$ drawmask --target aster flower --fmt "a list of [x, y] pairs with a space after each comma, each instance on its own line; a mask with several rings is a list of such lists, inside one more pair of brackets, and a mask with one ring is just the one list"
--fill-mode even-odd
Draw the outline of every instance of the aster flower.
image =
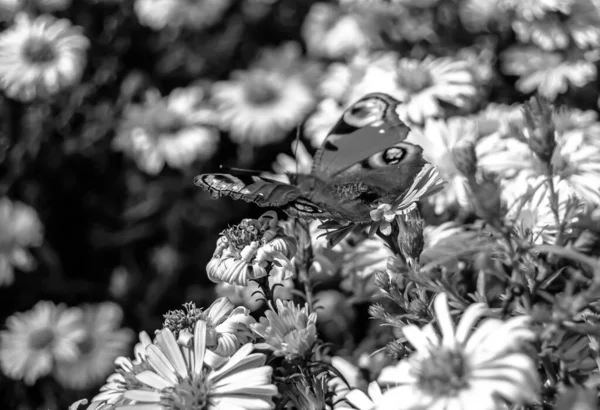
[[231, 0], [135, 0], [134, 9], [140, 23], [155, 30], [160, 30], [167, 27], [179, 29], [201, 30], [211, 26], [218, 22], [231, 4]]
[[376, 409], [458, 408], [467, 409], [498, 409], [504, 400], [515, 404], [536, 401], [539, 384], [537, 369], [532, 359], [518, 350], [522, 342], [534, 339], [535, 335], [529, 325], [529, 316], [514, 317], [504, 322], [497, 319], [486, 319], [472, 331], [473, 326], [489, 310], [481, 303], [469, 305], [456, 329], [450, 315], [446, 294], [439, 294], [434, 301], [435, 313], [442, 334], [440, 339], [430, 324], [421, 329], [414, 325], [403, 326], [402, 333], [416, 350], [409, 358], [400, 362], [395, 366], [384, 368], [378, 379], [378, 383], [391, 386], [376, 403]]
[[57, 360], [54, 374], [57, 380], [64, 386], [71, 389], [83, 389], [94, 385], [105, 377], [113, 368], [112, 362], [127, 351], [134, 336], [130, 329], [119, 328], [123, 315], [122, 309], [116, 304], [111, 302], [107, 302], [96, 305], [83, 305], [83, 313], [82, 324], [85, 329], [85, 337], [77, 345], [80, 353], [76, 362], [70, 361]]
[[299, 49], [293, 44], [288, 44], [280, 49], [262, 56], [248, 71], [234, 71], [228, 81], [220, 81], [213, 85], [213, 97], [220, 115], [220, 127], [229, 132], [232, 140], [237, 143], [247, 142], [257, 147], [281, 140], [292, 130], [301, 123], [305, 116], [313, 107], [315, 101], [307, 75], [307, 66], [300, 59]]
[[398, 216], [407, 214], [414, 209], [416, 209], [416, 204], [420, 199], [436, 193], [443, 189], [444, 181], [440, 176], [436, 168], [430, 164], [426, 164], [415, 178], [413, 183], [406, 193], [390, 204], [383, 203], [378, 205], [376, 209], [372, 210], [370, 213], [373, 223], [371, 225], [370, 233], [374, 233], [378, 228], [385, 236], [391, 234], [391, 224]]
[[342, 115], [344, 111], [342, 106], [332, 98], [324, 98], [317, 106], [316, 111], [305, 121], [304, 130], [305, 136], [310, 140], [311, 144], [314, 148], [319, 148], [333, 127]]
[[336, 410], [350, 410], [354, 409], [363, 410], [371, 410], [375, 409], [376, 403], [381, 400], [383, 395], [381, 389], [375, 381], [370, 383], [366, 393], [359, 389], [351, 389], [344, 397], [344, 404], [335, 407]]
[[135, 374], [137, 386], [123, 392], [123, 402], [118, 404], [122, 410], [133, 409], [143, 406], [159, 410], [172, 408], [193, 410], [199, 408], [224, 409], [274, 409], [272, 397], [277, 394], [277, 387], [271, 383], [272, 368], [264, 365], [266, 358], [262, 353], [252, 353], [253, 345], [248, 343], [242, 347], [231, 357], [221, 357], [206, 348], [207, 332], [206, 322], [200, 320], [195, 325], [193, 335], [176, 338], [169, 328], [158, 332], [155, 343], [144, 346], [148, 369]]
[[270, 304], [271, 310], [265, 311], [265, 317], [260, 317], [260, 323], [256, 323], [251, 325], [252, 330], [258, 335], [264, 339], [266, 344], [273, 350], [274, 355], [279, 356], [285, 356], [286, 360], [291, 360], [304, 357], [311, 349], [317, 339], [317, 332], [316, 328], [317, 314], [314, 312], [309, 314], [308, 304], [303, 307], [296, 306], [293, 301], [287, 301], [277, 300], [274, 307]]
[[155, 94], [148, 94], [146, 102], [141, 105], [135, 104], [127, 107], [117, 131], [117, 135], [113, 143], [114, 149], [124, 152], [133, 158], [140, 169], [150, 174], [158, 174], [166, 164], [173, 168], [183, 168], [189, 166], [196, 160], [205, 160], [210, 158], [216, 151], [219, 138], [219, 133], [213, 125], [216, 121], [215, 111], [206, 104], [203, 90], [196, 87], [174, 89], [167, 98], [162, 98]]
[[22, 13], [16, 17], [14, 25], [0, 33], [0, 88], [10, 97], [24, 101], [30, 101], [39, 97], [47, 97], [75, 84], [79, 81], [86, 64], [86, 51], [89, 46], [89, 40], [81, 34], [80, 28], [72, 26], [68, 19], [57, 19], [49, 15], [42, 15], [33, 20]]
[[[243, 306], [253, 312], [260, 308], [264, 303], [264, 296], [260, 290], [260, 286], [256, 282], [252, 281], [245, 285], [237, 285], [224, 282], [218, 283], [215, 288], [216, 294], [221, 297], [227, 297], [234, 305]], [[291, 300], [293, 297], [292, 291], [294, 287], [293, 279], [282, 279], [281, 275], [271, 276], [270, 274], [268, 284], [270, 289], [272, 289], [272, 298], [275, 300], [279, 299], [286, 300]]]
[[312, 5], [310, 10], [304, 21], [302, 28], [302, 34], [307, 46], [309, 53], [316, 56], [334, 59], [352, 55], [361, 50], [367, 49], [370, 43], [369, 34], [366, 29], [365, 24], [361, 22], [357, 16], [343, 13], [339, 8], [334, 5], [323, 3], [316, 3]]
[[276, 215], [272, 210], [261, 216], [258, 220], [244, 219], [241, 223], [222, 232], [222, 236], [218, 239], [216, 248], [212, 258], [207, 267], [208, 278], [217, 283], [224, 282], [240, 285], [246, 285], [250, 279], [255, 279], [267, 276], [275, 266], [275, 273], [282, 272], [284, 278], [288, 279], [293, 272], [290, 260], [296, 253], [296, 240], [292, 237], [284, 235], [282, 228], [278, 226], [278, 220]]
[[85, 339], [85, 330], [82, 324], [82, 311], [77, 308], [67, 308], [62, 304], [57, 306], [48, 301], [39, 301], [30, 311], [16, 313], [8, 318], [6, 324], [7, 330], [0, 332], [0, 366], [3, 372], [10, 378], [22, 380], [31, 385], [38, 379], [51, 373], [57, 361], [73, 363], [79, 359], [81, 353], [77, 346]]
[[313, 157], [301, 141], [294, 141], [292, 144], [292, 152], [294, 153], [294, 157], [281, 153], [277, 155], [276, 162], [272, 164], [273, 171], [276, 173], [267, 172], [260, 174], [264, 177], [283, 182], [290, 183], [290, 175], [297, 174], [308, 174], [312, 171]]
[[14, 268], [25, 271], [31, 271], [35, 266], [35, 260], [26, 247], [33, 247], [41, 245], [43, 238], [43, 228], [36, 211], [32, 208], [18, 201], [14, 202], [5, 197], [0, 198], [0, 286], [13, 284], [14, 278]]
[[543, 96], [552, 101], [556, 99], [558, 95], [566, 92], [570, 86], [582, 87], [596, 79], [597, 75], [597, 70], [593, 61], [589, 61], [583, 58], [567, 57], [561, 53], [545, 51], [534, 46], [524, 46], [519, 45], [511, 47], [502, 53], [501, 57], [502, 63], [502, 72], [520, 77], [516, 84], [517, 89], [524, 93], [529, 93], [537, 90]]
[[192, 334], [196, 321], [201, 320], [206, 321], [207, 332], [206, 345], [208, 349], [221, 356], [232, 356], [241, 345], [253, 341], [254, 337], [248, 325], [255, 322], [248, 309], [241, 307], [236, 307], [227, 297], [221, 297], [213, 302], [207, 310], [197, 309], [193, 303], [184, 304], [185, 312], [181, 310], [169, 311], [165, 316], [163, 328], [169, 328], [177, 338], [183, 333]]

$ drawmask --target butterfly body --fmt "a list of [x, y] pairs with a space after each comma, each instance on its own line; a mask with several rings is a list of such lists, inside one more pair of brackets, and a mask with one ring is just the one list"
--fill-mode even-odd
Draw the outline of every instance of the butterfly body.
[[311, 174], [290, 174], [291, 185], [256, 176], [237, 176], [226, 174], [204, 174], [195, 178], [195, 184], [212, 193], [213, 197], [228, 196], [266, 207], [279, 207], [292, 216], [305, 218], [332, 219], [360, 223], [370, 222], [370, 211], [380, 203], [391, 203], [406, 192], [425, 164], [421, 147], [404, 141], [410, 130], [394, 112], [399, 102], [386, 94], [376, 93], [367, 95], [347, 109], [332, 130], [315, 156]]

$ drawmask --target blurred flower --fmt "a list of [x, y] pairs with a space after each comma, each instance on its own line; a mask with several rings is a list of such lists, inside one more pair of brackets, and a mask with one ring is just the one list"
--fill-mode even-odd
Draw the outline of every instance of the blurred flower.
[[30, 101], [36, 98], [49, 96], [77, 83], [82, 75], [86, 62], [86, 52], [89, 45], [89, 40], [81, 34], [80, 28], [72, 26], [68, 19], [57, 19], [49, 15], [41, 15], [33, 20], [24, 14], [20, 14], [16, 18], [14, 25], [0, 33], [0, 86], [9, 97], [25, 101]]
[[409, 358], [401, 361], [395, 366], [384, 368], [378, 379], [379, 384], [392, 385], [376, 403], [377, 409], [407, 409], [443, 407], [470, 409], [498, 409], [503, 400], [517, 404], [536, 400], [539, 387], [539, 378], [536, 366], [531, 358], [517, 350], [522, 342], [534, 339], [536, 335], [529, 326], [529, 316], [514, 317], [504, 322], [493, 318], [486, 319], [471, 333], [473, 326], [488, 310], [483, 303], [474, 304], [468, 307], [456, 329], [450, 314], [446, 294], [439, 294], [434, 302], [436, 316], [441, 332], [441, 339], [430, 324], [421, 329], [414, 325], [408, 325], [401, 328], [404, 336], [416, 350]]
[[[333, 392], [334, 402], [337, 402], [353, 389], [361, 386], [364, 382], [363, 378], [361, 374], [361, 369], [345, 358], [338, 356], [333, 356], [331, 359], [331, 366], [344, 377], [342, 378], [338, 376], [330, 379], [328, 385], [329, 391]], [[336, 410], [340, 407], [336, 406]]]
[[24, 380], [26, 384], [30, 385], [40, 378], [51, 373], [56, 361], [75, 363], [81, 356], [77, 345], [85, 339], [85, 329], [82, 324], [82, 311], [77, 308], [67, 308], [62, 304], [57, 306], [48, 301], [39, 301], [30, 311], [16, 313], [8, 318], [6, 324], [7, 330], [0, 332], [0, 366], [5, 374], [11, 378]]
[[71, 389], [84, 389], [93, 386], [104, 378], [112, 370], [114, 360], [119, 356], [127, 352], [130, 344], [134, 337], [133, 332], [129, 329], [119, 327], [123, 318], [123, 312], [119, 305], [111, 302], [107, 302], [96, 305], [84, 305], [82, 322], [85, 329], [85, 337], [77, 343], [79, 354], [76, 361], [65, 361], [58, 359], [54, 373], [57, 380], [64, 386]]
[[268, 172], [261, 173], [261, 176], [287, 183], [290, 183], [290, 175], [301, 174], [310, 174], [311, 170], [312, 170], [313, 158], [301, 141], [294, 141], [292, 144], [293, 157], [286, 154], [281, 153], [277, 155], [276, 161], [272, 166], [274, 173]]
[[135, 375], [138, 385], [123, 392], [124, 402], [118, 403], [126, 409], [128, 405], [152, 407], [158, 410], [176, 408], [182, 410], [192, 410], [202, 408], [221, 410], [236, 408], [247, 410], [258, 409], [273, 409], [274, 405], [270, 398], [278, 393], [276, 386], [271, 383], [272, 368], [264, 365], [266, 358], [262, 353], [251, 353], [254, 345], [246, 344], [229, 358], [220, 356], [207, 349], [206, 344], [207, 333], [206, 322], [201, 320], [196, 323], [192, 336], [177, 339], [169, 329], [163, 329], [157, 333], [156, 342], [143, 347], [148, 358], [147, 369]]
[[[352, 336], [352, 332], [355, 326], [357, 317], [357, 313], [352, 305], [353, 301], [346, 295], [337, 290], [330, 289], [318, 292], [314, 296], [314, 312], [316, 312], [317, 329], [321, 338], [328, 342], [332, 342], [344, 346]], [[368, 292], [361, 290], [357, 290], [357, 293], [364, 294]], [[365, 297], [362, 301], [371, 299]]]
[[354, 409], [363, 410], [371, 410], [375, 409], [376, 403], [380, 401], [383, 397], [381, 389], [377, 383], [374, 381], [369, 384], [366, 395], [361, 389], [351, 389], [344, 397], [344, 402], [347, 402], [351, 407], [342, 404], [340, 407], [336, 407], [336, 410], [350, 410]]
[[132, 281], [132, 276], [130, 272], [123, 266], [117, 266], [112, 272], [108, 289], [111, 296], [117, 299], [125, 298], [131, 289], [133, 284]]
[[398, 215], [404, 215], [415, 209], [419, 200], [425, 198], [438, 192], [443, 189], [445, 182], [440, 176], [438, 170], [432, 165], [427, 162], [423, 167], [415, 179], [412, 185], [407, 189], [405, 193], [391, 204], [380, 203], [377, 208], [371, 211], [370, 214], [372, 221], [370, 232], [374, 233], [378, 228], [384, 235], [388, 235], [392, 232], [391, 224]]
[[193, 30], [201, 30], [217, 23], [231, 4], [231, 0], [135, 0], [134, 7], [135, 12], [140, 23], [155, 30], [160, 30], [167, 27], [174, 28], [181, 28]]
[[219, 298], [204, 312], [203, 319], [206, 320], [207, 332], [207, 337], [206, 344], [207, 348], [221, 356], [231, 356], [237, 351], [239, 347], [249, 342], [253, 341], [254, 337], [250, 329], [250, 325], [255, 322], [254, 318], [250, 315], [250, 311], [243, 307], [237, 307], [226, 298]]
[[[224, 282], [217, 284], [215, 290], [216, 294], [222, 297], [226, 297], [235, 305], [247, 307], [250, 311], [255, 311], [264, 304], [264, 296], [260, 290], [259, 286], [256, 282], [252, 281], [245, 285], [237, 285]], [[292, 291], [295, 287], [292, 279], [282, 279], [280, 275], [274, 276], [270, 275], [268, 285], [273, 291], [272, 296], [274, 300], [280, 299], [287, 300], [291, 300], [293, 296]], [[282, 285], [275, 287], [275, 285]]]
[[528, 19], [517, 19], [513, 21], [512, 26], [519, 40], [524, 43], [531, 42], [543, 49], [548, 50], [565, 49], [573, 42], [579, 49], [594, 48], [600, 46], [600, 6], [593, 0], [579, 0], [570, 2], [568, 13], [546, 13], [542, 18]]
[[168, 97], [162, 98], [156, 95], [150, 94], [143, 105], [135, 104], [127, 107], [117, 131], [117, 135], [113, 142], [114, 149], [124, 152], [134, 159], [140, 169], [150, 174], [158, 174], [166, 164], [173, 168], [183, 168], [189, 166], [196, 160], [205, 160], [210, 158], [216, 151], [220, 133], [213, 126], [216, 120], [214, 110], [207, 105], [203, 91], [196, 87], [174, 89]]
[[290, 259], [296, 254], [296, 240], [292, 237], [284, 235], [282, 228], [278, 226], [278, 218], [274, 211], [269, 211], [261, 216], [258, 220], [250, 219], [244, 219], [240, 224], [227, 229], [221, 233], [213, 256], [206, 269], [209, 277], [214, 283], [225, 282], [240, 285], [246, 285], [250, 279], [255, 279], [263, 277], [269, 274], [269, 269], [276, 268], [275, 270], [282, 272], [285, 279], [289, 278], [293, 273]]
[[357, 16], [343, 13], [337, 6], [326, 3], [314, 3], [304, 21], [302, 28], [302, 34], [307, 46], [309, 53], [316, 56], [334, 59], [341, 58], [352, 55], [361, 50], [367, 49], [370, 43], [369, 36], [363, 22], [362, 24]]
[[[507, 221], [512, 222], [522, 237], [529, 238], [535, 243], [554, 243], [559, 226], [551, 206], [550, 189], [545, 182], [545, 176], [531, 177], [524, 174], [504, 183], [501, 194], [507, 205], [508, 212], [506, 216]], [[559, 182], [555, 177], [555, 189], [557, 189], [558, 211], [558, 223], [567, 226], [574, 221], [581, 209], [579, 201], [571, 196], [565, 189], [561, 190]]]
[[489, 30], [493, 25], [501, 29], [509, 25], [510, 17], [506, 11], [497, 0], [463, 0], [459, 6], [459, 16], [462, 23], [468, 31], [476, 33]]
[[178, 268], [181, 262], [178, 250], [168, 244], [164, 245], [153, 249], [150, 256], [150, 261], [159, 274], [165, 276], [171, 276]]
[[594, 61], [587, 61], [586, 59], [568, 58], [561, 53], [545, 51], [534, 46], [528, 46], [516, 45], [509, 48], [501, 54], [502, 66], [502, 71], [506, 74], [520, 77], [516, 84], [517, 89], [525, 94], [536, 90], [543, 96], [552, 101], [556, 99], [558, 95], [566, 92], [570, 86], [582, 87], [596, 79], [597, 71]]
[[24, 0], [0, 0], [0, 21], [10, 21], [14, 17], [17, 12], [21, 10], [23, 6]]
[[264, 339], [266, 344], [270, 346], [275, 356], [285, 356], [286, 360], [291, 360], [304, 357], [310, 350], [317, 339], [317, 332], [316, 328], [317, 314], [313, 312], [309, 314], [308, 305], [301, 307], [295, 305], [293, 301], [287, 301], [277, 300], [274, 305], [270, 304], [271, 309], [265, 312], [265, 317], [260, 317], [260, 323], [256, 323], [251, 325], [252, 330], [258, 335]]
[[332, 98], [324, 98], [318, 105], [314, 113], [306, 120], [304, 127], [305, 134], [308, 138], [314, 148], [319, 148], [331, 130], [343, 113], [343, 108]]
[[34, 0], [38, 8], [43, 12], [48, 12], [63, 11], [67, 9], [71, 6], [72, 0]]
[[14, 268], [26, 271], [32, 270], [35, 266], [35, 259], [26, 248], [33, 247], [41, 245], [43, 238], [43, 226], [34, 208], [17, 201], [12, 201], [5, 196], [0, 199], [0, 286], [13, 284], [14, 278]]
[[267, 53], [246, 71], [234, 71], [231, 75], [230, 80], [217, 82], [213, 86], [213, 97], [221, 117], [220, 122], [222, 128], [229, 131], [231, 139], [237, 143], [247, 142], [256, 146], [261, 146], [283, 139], [289, 131], [300, 124], [306, 115], [313, 107], [315, 102], [305, 65], [300, 58], [300, 51], [295, 44], [289, 43], [279, 49]]

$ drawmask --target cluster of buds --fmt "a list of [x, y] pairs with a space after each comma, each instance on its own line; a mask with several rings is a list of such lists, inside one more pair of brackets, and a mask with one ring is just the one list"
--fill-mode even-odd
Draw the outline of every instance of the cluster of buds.
[[225, 282], [238, 285], [246, 286], [248, 281], [264, 277], [271, 273], [275, 269], [287, 279], [293, 276], [293, 267], [290, 261], [296, 254], [297, 246], [296, 239], [286, 235], [279, 225], [277, 216], [275, 212], [269, 211], [257, 219], [244, 219], [241, 223], [223, 231], [218, 241], [212, 258], [206, 267], [209, 279], [216, 283]]

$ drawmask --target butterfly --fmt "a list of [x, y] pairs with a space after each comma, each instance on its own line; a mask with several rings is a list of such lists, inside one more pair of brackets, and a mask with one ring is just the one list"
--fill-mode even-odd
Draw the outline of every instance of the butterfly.
[[380, 203], [391, 203], [406, 194], [417, 176], [428, 163], [423, 156], [423, 151], [420, 146], [406, 142], [410, 129], [395, 112], [400, 102], [385, 93], [370, 93], [347, 108], [329, 133], [314, 157], [311, 174], [290, 174], [290, 184], [254, 175], [204, 174], [195, 177], [194, 184], [209, 191], [213, 198], [226, 196], [251, 202], [263, 207], [278, 207], [291, 216], [302, 218], [341, 221], [345, 223], [362, 224], [371, 222], [370, 212]]

